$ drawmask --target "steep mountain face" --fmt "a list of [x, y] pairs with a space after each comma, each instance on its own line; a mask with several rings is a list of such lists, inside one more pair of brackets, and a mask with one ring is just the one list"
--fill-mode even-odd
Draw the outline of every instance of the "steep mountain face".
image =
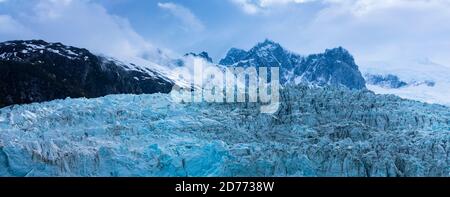
[[269, 40], [263, 42], [258, 44], [248, 51], [233, 48], [227, 53], [226, 57], [219, 62], [219, 64], [227, 66], [250, 67], [257, 67], [261, 66], [268, 67], [280, 67], [280, 81], [284, 84], [297, 84], [301, 83], [316, 86], [342, 86], [351, 89], [359, 90], [365, 88], [365, 81], [360, 72], [353, 58], [348, 51], [341, 47], [325, 51], [325, 53], [312, 55], [304, 57], [293, 53], [286, 50], [279, 44]]
[[241, 103], [175, 103], [167, 94], [137, 95], [115, 95], [94, 99], [70, 99], [8, 107], [0, 110], [0, 176], [392, 176], [450, 176], [450, 108], [438, 105], [430, 105], [402, 99], [391, 95], [377, 95], [368, 91], [350, 91], [345, 88], [311, 88], [304, 86], [286, 86], [281, 93], [281, 107], [277, 114], [269, 115], [259, 113], [259, 104]]
[[224, 65], [232, 65], [236, 63], [238, 63], [245, 60], [249, 54], [247, 51], [240, 49], [235, 48], [231, 48], [228, 52], [226, 56], [226, 57], [221, 60], [220, 60], [219, 64]]
[[0, 107], [14, 104], [18, 104], [47, 101], [57, 99], [63, 99], [67, 97], [85, 97], [90, 98], [119, 93], [134, 93], [138, 94], [143, 93], [170, 92], [173, 82], [162, 75], [150, 69], [134, 69], [127, 65], [108, 58], [94, 55], [87, 50], [63, 45], [60, 43], [50, 43], [40, 40], [30, 40], [28, 41], [13, 41], [0, 43]]

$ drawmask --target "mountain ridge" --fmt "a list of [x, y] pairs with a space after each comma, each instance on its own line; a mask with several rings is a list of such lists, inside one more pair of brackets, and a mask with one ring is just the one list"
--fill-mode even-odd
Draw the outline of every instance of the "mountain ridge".
[[241, 49], [233, 48], [229, 50], [224, 58], [220, 60], [219, 64], [227, 66], [251, 67], [249, 66], [257, 67], [261, 66], [270, 67], [280, 67], [280, 80], [283, 85], [290, 83], [298, 84], [301, 83], [317, 86], [342, 86], [351, 89], [361, 90], [366, 88], [365, 84], [365, 80], [358, 68], [352, 55], [347, 50], [342, 47], [338, 47], [333, 49], [327, 49], [324, 53], [302, 56], [289, 51], [283, 48], [280, 44], [268, 39], [255, 45], [254, 47], [247, 51]]
[[168, 93], [171, 89], [174, 82], [152, 70], [141, 71], [133, 70], [123, 65], [104, 57], [95, 55], [84, 49], [64, 45], [60, 43], [48, 43], [42, 40], [29, 40], [27, 41], [11, 41], [0, 43], [0, 69], [2, 74], [0, 77], [0, 107], [14, 104], [18, 104], [47, 101], [57, 99], [63, 99], [67, 97], [83, 97], [92, 98], [117, 93], [136, 93], [136, 94], [161, 92]]
[[[75, 98], [82, 97], [93, 98], [110, 94], [132, 93], [137, 94], [150, 94], [159, 92], [166, 93], [170, 92], [173, 85], [178, 82], [170, 71], [172, 65], [166, 65], [167, 73], [150, 66], [131, 63], [124, 63], [113, 58], [94, 54], [86, 49], [63, 45], [62, 43], [49, 43], [42, 40], [18, 40], [0, 43], [0, 69], [5, 74], [0, 77], [0, 84], [2, 84], [0, 91], [0, 107], [15, 104], [46, 101], [71, 97]], [[315, 86], [340, 86], [356, 90], [365, 89], [365, 82], [351, 54], [343, 48], [327, 49], [324, 53], [306, 56], [302, 56], [286, 50], [279, 44], [271, 40], [267, 39], [247, 51], [231, 48], [227, 54], [219, 63], [225, 66], [241, 66], [245, 67], [254, 66], [280, 66], [280, 80], [283, 85], [300, 83]], [[207, 63], [214, 64], [206, 51], [199, 53], [188, 53], [184, 56], [204, 59]], [[182, 59], [173, 59], [172, 63], [178, 66], [186, 66]]]

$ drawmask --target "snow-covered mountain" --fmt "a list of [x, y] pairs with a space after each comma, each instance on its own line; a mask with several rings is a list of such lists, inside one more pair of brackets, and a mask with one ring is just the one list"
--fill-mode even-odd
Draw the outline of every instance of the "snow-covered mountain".
[[[0, 107], [15, 104], [46, 101], [70, 97], [86, 97], [90, 98], [119, 93], [142, 93], [169, 92], [174, 83], [183, 86], [192, 86], [187, 82], [179, 80], [177, 74], [172, 72], [172, 68], [185, 66], [192, 68], [193, 58], [203, 58], [209, 66], [215, 66], [206, 51], [198, 54], [190, 53], [180, 58], [171, 58], [164, 56], [151, 61], [140, 58], [132, 58], [120, 59], [94, 54], [84, 49], [64, 45], [60, 43], [50, 43], [40, 40], [29, 40], [27, 41], [13, 41], [0, 43], [0, 68], [2, 72], [0, 79]], [[327, 50], [322, 54], [302, 56], [286, 50], [276, 42], [265, 40], [248, 51], [232, 48], [219, 63], [219, 67], [224, 66], [280, 66], [280, 79], [283, 84], [306, 84], [312, 86], [341, 86], [356, 90], [367, 88], [379, 94], [393, 94], [410, 99], [431, 103], [450, 105], [450, 68], [434, 63], [428, 59], [409, 62], [406, 67], [404, 61], [376, 62], [361, 62], [362, 67], [358, 67], [349, 52], [341, 47]], [[364, 79], [359, 69], [364, 73]]]
[[241, 66], [245, 67], [252, 66], [280, 66], [281, 72], [281, 80], [283, 84], [293, 83], [297, 84], [301, 83], [316, 86], [342, 86], [352, 89], [365, 89], [364, 81], [351, 55], [343, 48], [328, 50], [323, 54], [312, 55], [304, 57], [283, 49], [279, 44], [269, 40], [259, 43], [249, 51], [231, 49], [226, 57], [220, 61], [219, 65], [214, 65], [208, 54], [204, 52], [198, 54], [190, 53], [178, 59], [172, 59], [165, 57], [154, 60], [161, 63], [160, 59], [164, 59], [164, 65], [160, 65], [148, 60], [137, 58], [116, 59], [116, 58], [93, 54], [87, 50], [64, 45], [60, 43], [50, 43], [40, 40], [29, 40], [27, 41], [12, 41], [0, 43], [0, 69], [4, 73], [0, 78], [0, 107], [16, 104], [47, 101], [69, 97], [75, 98], [82, 97], [93, 98], [110, 94], [129, 93], [139, 94], [144, 93], [169, 92], [174, 84], [187, 87], [192, 87], [189, 83], [178, 78], [177, 73], [171, 72], [174, 67], [185, 67], [192, 72], [194, 63], [193, 59], [198, 58], [205, 60], [205, 66]]
[[310, 55], [304, 57], [284, 49], [281, 45], [270, 40], [266, 40], [260, 43], [248, 51], [234, 48], [230, 49], [225, 58], [220, 61], [219, 64], [228, 66], [251, 67], [257, 67], [261, 66], [270, 67], [280, 67], [280, 81], [284, 84], [292, 83], [297, 84], [301, 83], [316, 86], [343, 86], [352, 89], [359, 90], [365, 88], [365, 82], [351, 54], [346, 50], [341, 47], [327, 50], [321, 54]]
[[376, 95], [369, 91], [352, 91], [330, 87], [314, 88], [297, 86], [284, 88], [281, 93], [281, 109], [274, 115], [260, 114], [258, 104], [240, 103], [174, 103], [170, 96], [165, 94], [141, 95], [114, 95], [93, 99], [70, 99], [24, 105], [18, 105], [0, 109], [0, 176], [391, 176], [450, 176], [450, 108], [439, 105], [432, 105], [406, 100], [390, 95]]
[[13, 104], [17, 104], [47, 101], [55, 99], [62, 99], [68, 97], [85, 97], [90, 98], [104, 96], [109, 94], [128, 93], [133, 93], [137, 94], [162, 92], [166, 93], [170, 91], [174, 83], [170, 76], [158, 70], [156, 66], [149, 66], [150, 63], [145, 62], [141, 65], [132, 63], [124, 63], [115, 59], [103, 56], [95, 55], [87, 50], [64, 45], [60, 43], [50, 43], [40, 40], [30, 40], [26, 41], [12, 41], [0, 43], [0, 107]]

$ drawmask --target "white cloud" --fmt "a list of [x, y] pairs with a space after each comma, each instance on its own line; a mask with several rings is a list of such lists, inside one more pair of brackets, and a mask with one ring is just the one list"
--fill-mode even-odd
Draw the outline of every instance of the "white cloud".
[[336, 6], [340, 6], [345, 7], [354, 14], [359, 15], [378, 10], [382, 9], [386, 9], [395, 7], [414, 6], [426, 6], [441, 5], [450, 6], [450, 1], [446, 0], [229, 0], [233, 3], [242, 9], [246, 13], [251, 14], [255, 14], [272, 9], [276, 7], [285, 6], [289, 4], [302, 4], [314, 2]]
[[[52, 42], [62, 42], [69, 45], [86, 48], [94, 52], [117, 57], [130, 57], [134, 56], [147, 57], [157, 56], [159, 50], [133, 30], [127, 19], [115, 15], [109, 14], [105, 8], [93, 1], [87, 0], [43, 0], [35, 2], [17, 0], [16, 3], [17, 10], [10, 10], [10, 16], [4, 16], [0, 17], [0, 40], [19, 39], [42, 39]], [[14, 34], [16, 36], [8, 36]]]
[[260, 6], [258, 4], [254, 4], [252, 1], [248, 0], [231, 0], [231, 2], [235, 4], [241, 8], [245, 13], [250, 14], [256, 14], [260, 12], [261, 10]]
[[343, 45], [353, 49], [354, 53], [358, 55], [360, 60], [366, 61], [383, 59], [388, 60], [400, 59], [407, 60], [418, 58], [430, 58], [441, 63], [450, 64], [450, 58], [445, 54], [448, 50], [450, 45], [450, 36], [445, 32], [450, 32], [450, 26], [447, 21], [450, 20], [450, 14], [448, 11], [450, 7], [449, 1], [432, 0], [353, 0], [354, 3], [334, 0], [336, 3], [322, 10], [310, 23], [304, 30], [305, 33], [313, 36], [315, 40], [310, 44], [319, 47], [324, 47], [324, 45]]
[[311, 2], [315, 1], [319, 1], [317, 0], [231, 0], [232, 4], [233, 3], [240, 8], [246, 13], [252, 15], [258, 14], [268, 10], [274, 7], [279, 6], [288, 5], [286, 4], [294, 3], [298, 4]]
[[316, 1], [317, 0], [260, 0], [256, 2], [262, 7], [267, 7], [279, 5], [283, 5], [291, 3], [295, 3], [299, 4], [304, 3]]
[[[252, 33], [251, 37], [267, 37], [278, 40], [294, 50], [304, 53], [319, 52], [325, 48], [340, 46], [348, 48], [357, 56], [357, 60], [389, 60], [397, 58], [406, 59], [423, 58], [427, 57], [442, 64], [450, 65], [450, 57], [446, 54], [450, 49], [450, 23], [447, 23], [450, 19], [450, 1], [446, 0], [229, 0], [234, 3], [239, 2], [248, 4], [256, 7], [258, 11], [245, 13], [252, 14], [266, 13], [271, 17], [259, 17], [255, 15], [255, 20], [260, 21], [253, 28], [257, 28], [261, 33]], [[313, 1], [317, 6], [306, 6]], [[278, 8], [276, 12], [267, 12]], [[307, 9], [318, 9], [313, 12]]]
[[444, 0], [315, 0], [317, 1], [321, 1], [326, 3], [333, 4], [342, 8], [346, 8], [346, 11], [350, 11], [352, 13], [356, 15], [363, 15], [368, 13], [375, 12], [381, 10], [396, 8], [417, 8], [419, 7], [426, 8], [438, 6], [450, 7], [450, 1]]
[[12, 18], [11, 16], [7, 15], [0, 15], [0, 35], [2, 35], [5, 37], [13, 37], [22, 36], [30, 34], [30, 30], [29, 30], [17, 21]]
[[183, 24], [186, 28], [186, 30], [200, 32], [198, 31], [203, 31], [205, 28], [203, 24], [192, 12], [192, 11], [185, 7], [181, 5], [169, 2], [167, 3], [158, 3], [159, 7], [168, 11], [175, 17], [183, 23]]

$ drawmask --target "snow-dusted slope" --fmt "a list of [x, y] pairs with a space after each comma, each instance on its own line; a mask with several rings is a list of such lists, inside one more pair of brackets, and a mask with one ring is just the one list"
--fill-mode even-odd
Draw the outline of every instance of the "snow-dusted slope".
[[398, 76], [399, 79], [407, 83], [407, 85], [399, 88], [389, 88], [371, 84], [367, 85], [368, 89], [380, 94], [392, 94], [397, 95], [403, 98], [411, 99], [429, 103], [436, 103], [450, 106], [450, 67], [448, 67], [434, 63], [427, 59], [423, 60], [405, 61], [390, 61], [389, 63], [383, 62], [369, 62], [361, 63], [361, 71], [366, 74], [377, 75], [393, 75]]
[[450, 176], [450, 108], [405, 100], [392, 96], [379, 96], [367, 91], [351, 91], [327, 88], [311, 89], [300, 87], [286, 87], [282, 92], [282, 104], [278, 113], [272, 115], [260, 114], [257, 104], [210, 104], [206, 103], [188, 104], [173, 103], [169, 95], [158, 94], [150, 95], [117, 95], [94, 99], [74, 99], [58, 100], [46, 103], [15, 106], [0, 109], [0, 176], [7, 176]]
[[0, 43], [0, 107], [17, 104], [48, 101], [56, 99], [63, 99], [68, 97], [77, 98], [82, 97], [93, 98], [110, 94], [131, 93], [137, 94], [144, 93], [148, 94], [157, 92], [168, 93], [176, 82], [170, 73], [168, 68], [163, 67], [151, 62], [139, 59], [127, 64], [121, 62], [114, 59], [96, 55], [85, 49], [68, 46], [58, 43], [50, 43], [40, 40], [27, 40], [23, 41], [11, 41]]

